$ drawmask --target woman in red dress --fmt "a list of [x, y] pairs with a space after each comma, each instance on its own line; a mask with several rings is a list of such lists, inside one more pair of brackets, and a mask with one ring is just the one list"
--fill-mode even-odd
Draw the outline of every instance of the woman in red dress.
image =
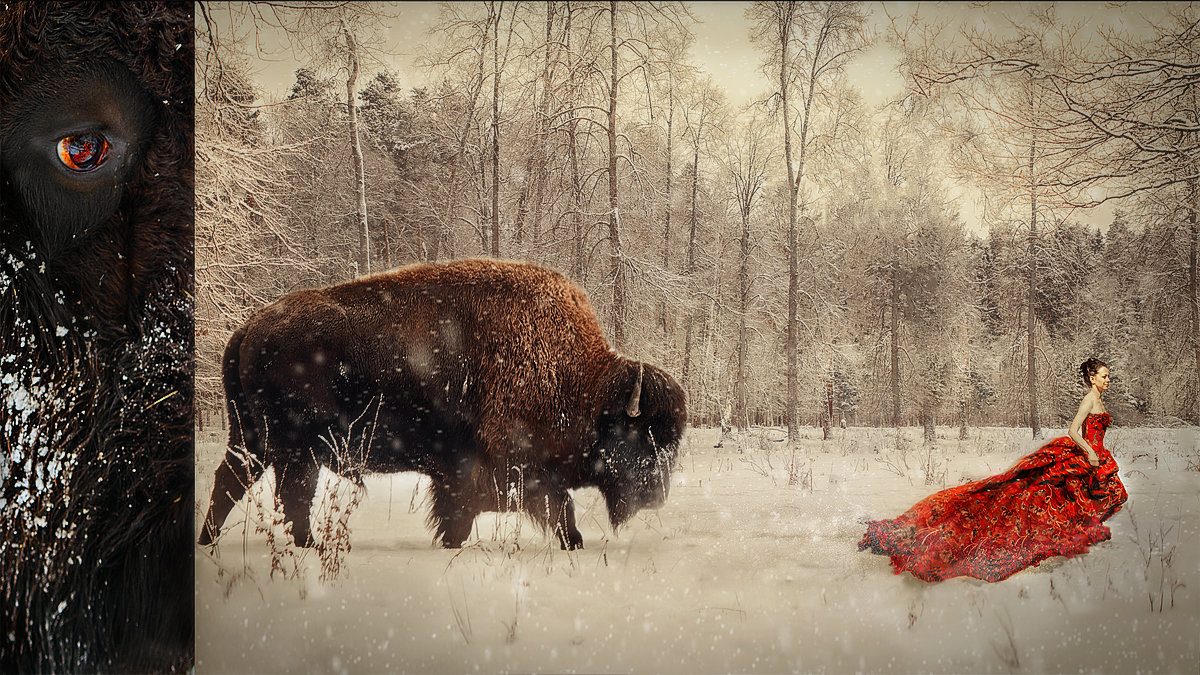
[[858, 549], [889, 556], [897, 574], [906, 571], [928, 582], [959, 576], [969, 576], [996, 582], [1052, 556], [1071, 556], [1085, 553], [1091, 545], [1111, 538], [1110, 529], [1103, 524], [1127, 500], [1127, 492], [1118, 477], [1116, 462], [1103, 445], [1103, 436], [1111, 420], [1101, 399], [1109, 384], [1109, 368], [1098, 359], [1089, 359], [1080, 366], [1085, 385], [1090, 387], [1069, 427], [1068, 435], [1047, 443], [1002, 474], [939, 492], [921, 501], [896, 519], [870, 521]]

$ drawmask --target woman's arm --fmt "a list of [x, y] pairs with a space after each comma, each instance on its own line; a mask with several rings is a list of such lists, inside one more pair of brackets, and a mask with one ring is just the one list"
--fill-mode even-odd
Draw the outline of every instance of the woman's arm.
[[1093, 392], [1089, 392], [1083, 399], [1077, 412], [1069, 427], [1068, 435], [1078, 446], [1084, 450], [1090, 464], [1094, 467], [1098, 466], [1099, 462], [1098, 456], [1094, 450], [1084, 439], [1081, 434], [1081, 428], [1083, 423], [1086, 418], [1093, 410], [1095, 403], [1095, 396]]

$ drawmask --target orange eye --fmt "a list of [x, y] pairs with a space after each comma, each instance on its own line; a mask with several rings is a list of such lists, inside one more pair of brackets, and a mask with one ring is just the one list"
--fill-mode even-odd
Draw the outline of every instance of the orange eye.
[[63, 138], [58, 142], [57, 153], [60, 160], [69, 170], [80, 172], [86, 172], [94, 170], [99, 167], [106, 161], [110, 146], [106, 138], [100, 134], [92, 133], [84, 133]]

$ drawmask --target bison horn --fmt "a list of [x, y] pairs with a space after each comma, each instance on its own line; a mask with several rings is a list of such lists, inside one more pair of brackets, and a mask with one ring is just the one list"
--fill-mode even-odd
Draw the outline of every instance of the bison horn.
[[630, 400], [626, 408], [626, 412], [629, 417], [637, 417], [641, 415], [640, 406], [640, 398], [642, 389], [643, 369], [643, 365], [639, 363], [638, 375], [636, 380], [634, 386]]

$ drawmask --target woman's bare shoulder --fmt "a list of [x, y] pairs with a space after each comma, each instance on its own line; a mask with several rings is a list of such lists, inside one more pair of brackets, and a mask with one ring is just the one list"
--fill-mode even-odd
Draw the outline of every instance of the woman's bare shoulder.
[[1088, 414], [1100, 414], [1106, 412], [1103, 402], [1099, 395], [1094, 390], [1088, 392], [1084, 397], [1081, 402], [1080, 410]]

